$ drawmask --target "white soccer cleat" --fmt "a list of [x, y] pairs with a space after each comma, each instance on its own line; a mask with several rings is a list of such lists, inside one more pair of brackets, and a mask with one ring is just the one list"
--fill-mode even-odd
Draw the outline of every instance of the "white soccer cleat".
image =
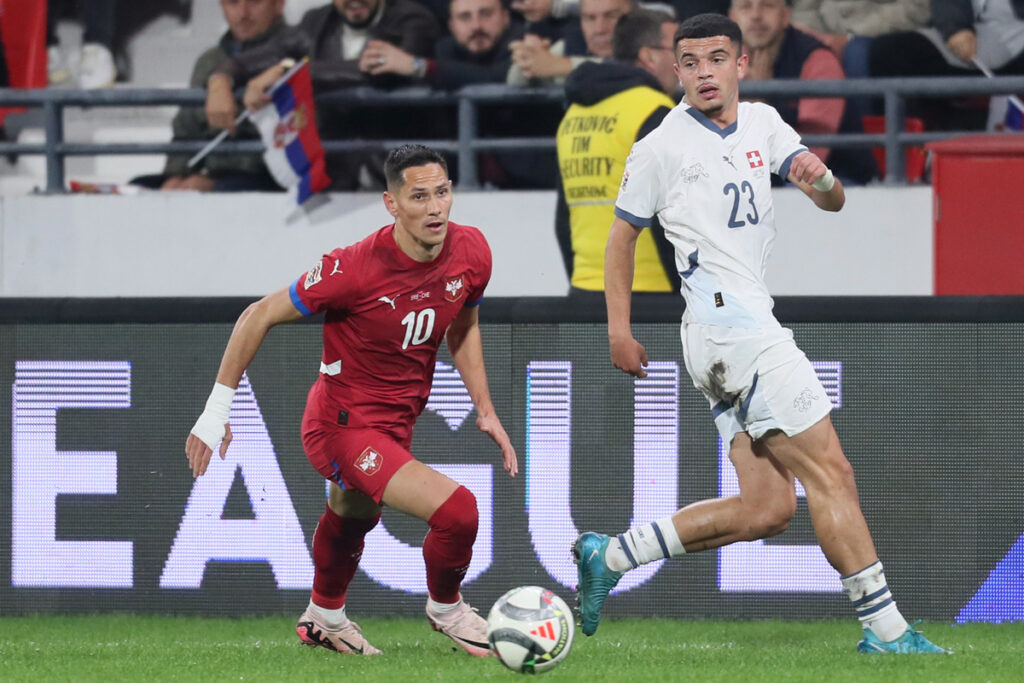
[[460, 647], [470, 654], [479, 657], [487, 657], [492, 655], [486, 636], [487, 622], [477, 611], [460, 598], [458, 606], [450, 612], [441, 613], [431, 610], [428, 602], [426, 613], [431, 626], [435, 630], [450, 638]]
[[301, 616], [296, 625], [296, 631], [302, 643], [310, 647], [322, 647], [344, 654], [367, 655], [380, 655], [381, 651], [366, 641], [359, 626], [353, 621], [349, 620], [341, 627], [337, 629], [329, 629], [314, 618], [307, 609]]

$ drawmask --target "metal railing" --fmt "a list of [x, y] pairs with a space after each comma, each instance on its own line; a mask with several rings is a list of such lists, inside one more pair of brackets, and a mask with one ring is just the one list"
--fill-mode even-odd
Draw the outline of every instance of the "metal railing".
[[[965, 76], [948, 78], [924, 78], [760, 81], [740, 84], [743, 97], [856, 97], [881, 98], [884, 102], [885, 133], [808, 135], [802, 137], [808, 146], [843, 147], [885, 147], [887, 162], [886, 184], [906, 183], [904, 148], [975, 131], [909, 133], [902, 130], [906, 97], [986, 96], [1024, 92], [1024, 75], [992, 78]], [[385, 148], [408, 142], [421, 142], [439, 150], [456, 153], [459, 165], [460, 188], [478, 187], [476, 152], [509, 149], [553, 149], [555, 137], [478, 137], [478, 106], [498, 103], [519, 104], [534, 102], [556, 103], [565, 101], [563, 89], [510, 88], [503, 85], [475, 85], [453, 92], [441, 92], [419, 87], [385, 91], [361, 87], [317, 95], [319, 103], [408, 106], [413, 113], [413, 107], [457, 106], [458, 132], [455, 140], [323, 140], [324, 149], [329, 153]], [[206, 92], [201, 89], [22, 90], [0, 89], [0, 107], [23, 106], [43, 109], [45, 143], [0, 143], [0, 154], [36, 154], [46, 156], [47, 192], [57, 193], [65, 190], [64, 161], [69, 156], [140, 154], [193, 153], [202, 148], [206, 141], [155, 143], [86, 143], [65, 141], [63, 114], [68, 107], [156, 106], [160, 105], [203, 106]], [[219, 148], [221, 153], [262, 152], [262, 142], [251, 141], [227, 141]]]

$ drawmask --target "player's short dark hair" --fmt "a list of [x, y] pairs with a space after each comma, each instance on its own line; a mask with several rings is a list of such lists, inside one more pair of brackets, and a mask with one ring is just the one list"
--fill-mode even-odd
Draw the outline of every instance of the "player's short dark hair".
[[439, 152], [420, 144], [405, 144], [390, 151], [384, 164], [384, 173], [389, 191], [400, 188], [405, 182], [403, 173], [407, 168], [427, 165], [436, 163], [440, 165], [447, 175], [448, 169], [446, 161]]
[[729, 38], [739, 53], [742, 45], [742, 33], [738, 24], [731, 19], [724, 15], [713, 13], [706, 13], [693, 16], [680, 24], [675, 34], [673, 44], [677, 47], [680, 40], [706, 38], [721, 36]]
[[625, 62], [635, 62], [642, 47], [661, 47], [662, 38], [661, 33], [661, 28], [664, 23], [674, 22], [674, 17], [665, 12], [646, 9], [635, 9], [621, 16], [618, 20], [615, 27], [612, 40], [613, 58]]

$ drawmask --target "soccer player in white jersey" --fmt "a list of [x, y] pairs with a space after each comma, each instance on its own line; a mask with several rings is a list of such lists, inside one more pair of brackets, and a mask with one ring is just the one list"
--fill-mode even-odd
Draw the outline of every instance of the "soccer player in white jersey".
[[825, 556], [839, 573], [864, 629], [857, 650], [866, 653], [944, 653], [904, 620], [893, 600], [860, 506], [853, 473], [829, 417], [831, 404], [810, 363], [772, 313], [773, 302], [764, 283], [764, 268], [775, 234], [769, 172], [790, 180], [822, 210], [839, 211], [846, 201], [842, 185], [770, 105], [738, 102], [738, 84], [748, 63], [738, 26], [725, 16], [704, 13], [682, 23], [675, 36], [676, 71], [686, 96], [655, 130], [634, 145], [626, 164], [606, 252], [605, 283], [611, 358], [616, 367], [636, 377], [645, 377], [646, 352], [630, 333], [630, 300], [634, 252], [638, 234], [657, 216], [675, 250], [686, 306], [681, 332], [686, 367], [696, 387], [708, 398], [714, 419], [738, 475], [740, 495], [692, 503], [670, 516], [612, 536], [587, 531], [576, 540], [573, 549], [579, 572], [578, 594], [583, 633], [595, 633], [605, 598], [625, 572], [645, 563], [784, 532], [796, 510], [795, 476], [804, 485], [813, 526]]

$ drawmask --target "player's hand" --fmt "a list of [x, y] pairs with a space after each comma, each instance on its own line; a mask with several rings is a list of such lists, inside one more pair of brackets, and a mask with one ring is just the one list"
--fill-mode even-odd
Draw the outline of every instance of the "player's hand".
[[[187, 438], [185, 449], [187, 458], [194, 477], [202, 476], [207, 469], [214, 449], [195, 433], [198, 429], [202, 432], [205, 425], [201, 424], [206, 413], [204, 412]], [[229, 423], [224, 423], [219, 452], [220, 457], [223, 461], [226, 456], [226, 452], [232, 439], [232, 434]], [[216, 440], [212, 443], [216, 447]]]
[[515, 477], [518, 472], [518, 462], [516, 453], [506, 432], [497, 416], [491, 413], [490, 415], [478, 415], [476, 422], [478, 428], [492, 438], [499, 447], [501, 451], [505, 470], [511, 477]]
[[268, 105], [271, 101], [271, 96], [266, 91], [283, 76], [286, 71], [286, 67], [280, 63], [267, 69], [248, 82], [243, 99], [244, 106], [249, 110], [256, 111]]
[[977, 53], [977, 37], [974, 31], [969, 29], [963, 29], [951, 35], [946, 42], [949, 49], [955, 56], [970, 64]]
[[231, 79], [221, 74], [216, 74], [208, 80], [205, 108], [207, 122], [210, 128], [228, 130], [233, 136], [235, 133], [235, 120], [237, 116], [237, 108], [232, 90]]
[[797, 155], [792, 161], [788, 177], [797, 181], [810, 185], [820, 178], [824, 176], [828, 170], [825, 164], [818, 156], [811, 152], [804, 152]]
[[610, 338], [610, 354], [613, 365], [624, 372], [638, 378], [645, 378], [647, 374], [644, 368], [649, 364], [645, 348], [630, 335], [626, 336]]

